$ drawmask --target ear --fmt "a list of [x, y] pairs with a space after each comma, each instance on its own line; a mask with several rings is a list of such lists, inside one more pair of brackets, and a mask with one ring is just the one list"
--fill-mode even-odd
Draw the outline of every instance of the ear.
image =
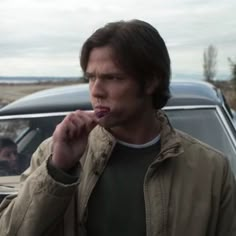
[[156, 89], [159, 84], [159, 80], [155, 77], [152, 78], [146, 81], [145, 87], [145, 91], [147, 95], [152, 95]]

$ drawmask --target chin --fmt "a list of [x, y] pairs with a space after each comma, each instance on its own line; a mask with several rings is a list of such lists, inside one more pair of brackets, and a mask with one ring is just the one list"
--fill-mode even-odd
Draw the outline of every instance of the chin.
[[106, 122], [102, 122], [102, 121], [98, 123], [100, 126], [106, 129], [110, 129], [112, 126]]
[[106, 129], [110, 129], [115, 127], [118, 126], [117, 122], [113, 121], [110, 120], [112, 119], [108, 119], [105, 118], [101, 119], [98, 123], [98, 124]]

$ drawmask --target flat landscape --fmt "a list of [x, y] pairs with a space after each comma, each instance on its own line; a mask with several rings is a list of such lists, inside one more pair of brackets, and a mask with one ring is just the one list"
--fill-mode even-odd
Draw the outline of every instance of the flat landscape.
[[51, 82], [47, 82], [43, 83], [39, 83], [21, 84], [10, 84], [0, 83], [0, 106], [6, 105], [7, 104], [17, 99], [30, 94], [34, 92], [39, 91], [45, 89], [58, 87], [68, 85], [74, 84], [77, 82], [57, 82], [49, 83]]
[[[61, 86], [74, 84], [78, 84], [78, 82], [70, 81], [63, 81], [61, 82], [52, 82], [21, 84], [13, 84], [15, 83], [10, 84], [0, 83], [0, 107], [9, 103], [19, 98], [32, 93], [38, 91], [45, 89], [57, 87]], [[235, 109], [236, 111], [236, 87], [229, 81], [220, 81], [218, 82], [214, 82], [215, 86], [216, 86], [222, 90], [231, 108]]]

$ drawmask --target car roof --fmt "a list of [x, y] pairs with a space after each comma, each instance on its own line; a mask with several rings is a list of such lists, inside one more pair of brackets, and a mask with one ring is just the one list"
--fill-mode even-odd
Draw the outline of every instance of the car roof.
[[[75, 84], [77, 85], [72, 85], [47, 89], [28, 95], [17, 100], [7, 105], [0, 109], [0, 115], [6, 115], [27, 114], [34, 113], [63, 112], [70, 111], [78, 109], [92, 109], [89, 96], [89, 88], [88, 84]], [[221, 98], [219, 90], [211, 84], [203, 81], [172, 80], [170, 86], [171, 97], [168, 102], [166, 106], [175, 106], [198, 105], [218, 105], [222, 103], [222, 98]]]

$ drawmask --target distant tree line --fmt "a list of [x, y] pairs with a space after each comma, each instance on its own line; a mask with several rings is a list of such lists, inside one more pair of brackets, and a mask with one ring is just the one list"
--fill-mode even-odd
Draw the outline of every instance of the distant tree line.
[[232, 78], [231, 78], [234, 83], [236, 83], [236, 62], [234, 61], [230, 58], [228, 58], [229, 63], [230, 65]]
[[[203, 71], [204, 79], [209, 82], [211, 82], [215, 79], [217, 71], [217, 49], [214, 45], [210, 45], [204, 50], [203, 57]], [[236, 61], [234, 61], [230, 58], [228, 58], [229, 65], [231, 70], [231, 79], [235, 84], [236, 86]]]
[[209, 45], [207, 49], [204, 50], [203, 57], [203, 69], [204, 77], [206, 81], [210, 82], [214, 80], [216, 75], [217, 57], [217, 49], [213, 45]]

